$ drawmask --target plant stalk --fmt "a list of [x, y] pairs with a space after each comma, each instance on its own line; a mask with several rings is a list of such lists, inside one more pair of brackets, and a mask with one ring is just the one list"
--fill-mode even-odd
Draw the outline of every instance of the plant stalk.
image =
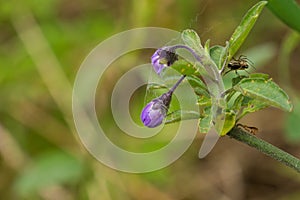
[[234, 127], [227, 135], [232, 138], [233, 138], [250, 146], [255, 148], [261, 152], [267, 155], [293, 169], [300, 173], [300, 160], [292, 155], [267, 142], [263, 140], [258, 138], [242, 129], [237, 127]]

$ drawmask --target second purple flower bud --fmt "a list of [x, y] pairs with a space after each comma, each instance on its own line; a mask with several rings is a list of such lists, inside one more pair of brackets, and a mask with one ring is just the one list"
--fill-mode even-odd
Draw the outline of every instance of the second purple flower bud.
[[142, 111], [141, 115], [141, 119], [144, 125], [150, 128], [156, 127], [160, 125], [163, 121], [167, 114], [169, 106], [171, 101], [172, 93], [168, 92], [169, 93], [165, 93], [161, 96], [155, 99], [148, 103]]
[[175, 90], [185, 77], [185, 75], [183, 75], [171, 89], [167, 92], [163, 94], [159, 97], [154, 99], [146, 105], [142, 111], [141, 116], [140, 116], [142, 121], [144, 125], [150, 128], [153, 128], [159, 126], [163, 121], [167, 114], [172, 97], [172, 95]]

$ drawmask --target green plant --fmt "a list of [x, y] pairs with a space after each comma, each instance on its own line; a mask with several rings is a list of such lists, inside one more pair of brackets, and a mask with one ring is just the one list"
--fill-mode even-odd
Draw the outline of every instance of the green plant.
[[[241, 56], [238, 60], [233, 57], [237, 52], [247, 37], [264, 7], [268, 1], [260, 1], [247, 12], [240, 24], [235, 30], [230, 39], [225, 46], [217, 45], [210, 47], [210, 42], [208, 39], [203, 48], [200, 38], [195, 31], [189, 29], [182, 32], [181, 38], [184, 44], [166, 47], [157, 50], [152, 58], [152, 63], [158, 74], [160, 74], [163, 68], [171, 67], [187, 77], [190, 84], [193, 88], [198, 98], [198, 102], [200, 113], [196, 113], [187, 111], [177, 111], [164, 116], [167, 124], [182, 120], [199, 118], [199, 128], [200, 132], [207, 132], [211, 128], [213, 124], [217, 126], [217, 130], [220, 136], [228, 135], [253, 147], [294, 168], [299, 171], [300, 161], [294, 157], [261, 140], [251, 135], [247, 134], [247, 129], [241, 129], [236, 126], [238, 121], [248, 113], [252, 113], [270, 106], [276, 107], [289, 112], [292, 110], [292, 105], [287, 94], [270, 78], [268, 74], [256, 73], [245, 75], [239, 75], [237, 71], [251, 67], [251, 62], [245, 57]], [[188, 51], [192, 54], [196, 61], [192, 62], [186, 59], [172, 59], [177, 49], [184, 49]], [[225, 87], [223, 83], [225, 75], [231, 71], [236, 71], [237, 75], [231, 79], [231, 86]], [[219, 110], [215, 116], [215, 110]], [[237, 134], [240, 130], [243, 134]]]

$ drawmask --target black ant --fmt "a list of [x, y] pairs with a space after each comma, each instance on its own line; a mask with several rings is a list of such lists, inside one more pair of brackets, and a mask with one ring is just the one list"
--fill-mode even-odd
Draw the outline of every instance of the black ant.
[[227, 67], [230, 69], [223, 75], [225, 75], [229, 72], [234, 70], [237, 75], [237, 70], [244, 70], [248, 73], [246, 70], [247, 68], [248, 70], [249, 66], [255, 67], [253, 66], [253, 62], [246, 57], [247, 56], [241, 55], [240, 55], [238, 59], [233, 58], [228, 64]]

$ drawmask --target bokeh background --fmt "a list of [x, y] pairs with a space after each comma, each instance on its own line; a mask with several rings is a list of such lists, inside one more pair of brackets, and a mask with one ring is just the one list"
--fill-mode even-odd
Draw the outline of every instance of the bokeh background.
[[[221, 138], [209, 156], [201, 160], [197, 157], [204, 135], [199, 133], [192, 145], [182, 157], [171, 165], [161, 170], [143, 174], [131, 174], [116, 171], [105, 166], [92, 157], [80, 143], [72, 120], [71, 103], [72, 85], [80, 65], [91, 50], [103, 40], [119, 32], [138, 27], [150, 26], [170, 28], [179, 31], [189, 28], [197, 30], [203, 42], [211, 38], [211, 44], [224, 45], [246, 12], [254, 3], [253, 1], [213, 0], [209, 1], [163, 0], [127, 0], [49, 0], [39, 1], [35, 0], [0, 2], [0, 165], [0, 199], [105, 199], [185, 199], [238, 199], [300, 199], [300, 174], [247, 146], [227, 137]], [[295, 107], [293, 113], [285, 113], [277, 109], [269, 108], [245, 117], [241, 123], [256, 127], [260, 130], [258, 136], [300, 158], [300, 105], [298, 101], [300, 85], [300, 52], [299, 37], [287, 26], [265, 8], [239, 53], [248, 55], [255, 64], [257, 71], [267, 73], [290, 95]], [[112, 68], [106, 72], [105, 87], [99, 89], [97, 96], [97, 109], [100, 123], [104, 124], [113, 140], [130, 149], [135, 144], [129, 140], [119, 140], [120, 131], [116, 126], [109, 110], [111, 92], [114, 84], [120, 76], [137, 63], [148, 61], [154, 50], [143, 52], [135, 52], [130, 55], [130, 59], [119, 61], [120, 69]], [[134, 151], [152, 150], [162, 145], [154, 143], [150, 146], [144, 147], [140, 145], [135, 146]], [[137, 92], [136, 99], [141, 99], [145, 91], [146, 86]], [[140, 112], [143, 105], [132, 106], [133, 113]]]

